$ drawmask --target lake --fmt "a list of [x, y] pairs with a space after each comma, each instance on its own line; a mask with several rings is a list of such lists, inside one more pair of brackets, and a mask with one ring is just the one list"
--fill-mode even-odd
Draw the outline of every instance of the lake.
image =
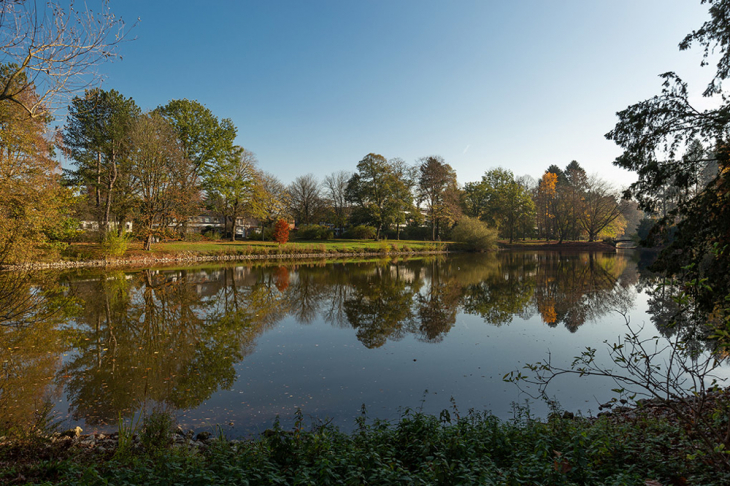
[[[142, 411], [161, 410], [173, 413], [184, 428], [212, 430], [219, 425], [230, 438], [265, 431], [279, 415], [282, 425], [291, 426], [297, 409], [311, 423], [330, 422], [351, 431], [362, 412], [370, 418], [396, 419], [408, 408], [437, 414], [444, 409], [463, 414], [470, 409], [489, 410], [503, 419], [513, 416], [513, 403], [524, 404], [529, 399], [532, 413], [544, 417], [547, 408], [501, 378], [507, 373], [550, 356], [554, 363], [568, 363], [587, 346], [598, 347], [600, 359], [605, 359], [604, 341], [613, 342], [625, 332], [626, 319], [652, 333], [662, 332], [661, 311], [666, 305], [637, 267], [638, 252], [608, 253], [508, 252], [372, 261], [241, 264], [119, 271], [82, 270], [39, 274], [29, 292], [43, 292], [54, 312], [41, 322], [1, 328], [3, 375], [0, 382], [0, 422], [20, 424], [33, 421], [45, 406], [65, 428], [80, 425], [86, 432], [116, 430], [119, 419], [137, 420]], [[566, 410], [597, 414], [598, 406], [612, 397], [613, 382], [566, 376], [548, 390]]]

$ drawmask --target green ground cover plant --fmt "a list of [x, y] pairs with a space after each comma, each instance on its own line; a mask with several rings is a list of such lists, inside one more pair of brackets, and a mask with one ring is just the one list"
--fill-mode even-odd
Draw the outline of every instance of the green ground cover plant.
[[294, 430], [284, 430], [277, 422], [260, 437], [245, 441], [229, 441], [220, 433], [206, 440], [205, 447], [172, 446], [160, 427], [171, 423], [158, 417], [154, 421], [154, 430], [141, 432], [143, 446], [129, 449], [123, 455], [71, 448], [55, 452], [51, 447], [34, 456], [18, 447], [0, 449], [0, 483], [14, 483], [21, 477], [26, 483], [75, 485], [236, 484], [261, 485], [265, 484], [350, 485], [382, 484], [447, 485], [508, 485], [537, 484], [564, 485], [645, 485], [648, 480], [662, 484], [728, 484], [730, 475], [686, 454], [692, 445], [683, 428], [669, 421], [639, 413], [630, 418], [606, 415], [598, 418], [573, 417], [555, 410], [546, 421], [533, 419], [527, 407], [516, 407], [513, 420], [503, 421], [488, 413], [471, 411], [462, 417], [455, 408], [434, 416], [407, 409], [396, 423], [359, 417], [355, 432], [344, 433], [329, 425], [306, 428], [299, 412]]

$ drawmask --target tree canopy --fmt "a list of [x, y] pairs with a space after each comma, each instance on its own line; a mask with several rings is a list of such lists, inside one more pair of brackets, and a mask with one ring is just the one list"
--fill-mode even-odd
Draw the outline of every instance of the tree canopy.
[[88, 191], [89, 203], [89, 210], [103, 231], [107, 231], [111, 218], [116, 217], [118, 221], [124, 217], [128, 206], [124, 190], [128, 188], [128, 158], [131, 147], [131, 136], [132, 130], [141, 111], [132, 98], [127, 98], [115, 90], [93, 89], [85, 92], [83, 97], [75, 97], [71, 103], [64, 134], [65, 148], [75, 167], [70, 173], [74, 183], [83, 187]]
[[265, 217], [265, 200], [270, 196], [266, 194], [264, 187], [263, 176], [257, 168], [257, 160], [254, 154], [240, 146], [236, 146], [222, 163], [218, 163], [210, 169], [204, 185], [207, 195], [207, 203], [209, 207], [226, 218], [226, 225], [231, 224], [231, 239], [235, 240], [238, 218], [247, 217]]
[[429, 156], [419, 159], [419, 177], [418, 182], [419, 198], [421, 202], [425, 203], [425, 207], [432, 230], [432, 240], [436, 240], [438, 230], [440, 225], [456, 221], [458, 214], [458, 199], [455, 195], [458, 187], [456, 173], [450, 165], [446, 163], [441, 156]]
[[176, 129], [185, 157], [192, 162], [195, 168], [197, 175], [202, 176], [217, 163], [224, 163], [233, 150], [237, 130], [231, 120], [227, 118], [220, 120], [213, 114], [211, 110], [195, 100], [182, 99], [172, 101], [156, 109]]
[[355, 206], [355, 218], [373, 225], [377, 229], [376, 238], [379, 238], [383, 227], [392, 216], [391, 212], [399, 210], [398, 205], [393, 203], [394, 195], [395, 176], [392, 167], [386, 158], [381, 155], [370, 153], [363, 158], [357, 165], [357, 172], [350, 178], [347, 188], [347, 200]]
[[[664, 212], [654, 231], [655, 236], [675, 234], [675, 240], [665, 239], [668, 248], [664, 251], [656, 267], [677, 275], [683, 275], [689, 281], [703, 277], [708, 286], [693, 286], [698, 299], [708, 311], [714, 309], [718, 312], [725, 307], [724, 297], [730, 294], [730, 207], [727, 196], [730, 192], [730, 151], [728, 147], [728, 122], [730, 118], [730, 101], [722, 88], [722, 83], [730, 73], [730, 0], [703, 0], [709, 7], [710, 19], [699, 28], [686, 36], [679, 45], [683, 51], [698, 43], [704, 50], [702, 64], [707, 65], [709, 53], [714, 52], [720, 54], [715, 72], [703, 95], [714, 98], [718, 104], [717, 108], [699, 109], [691, 103], [689, 85], [673, 72], [662, 73], [663, 85], [659, 95], [632, 105], [619, 112], [617, 125], [606, 136], [624, 151], [613, 163], [618, 166], [635, 172], [639, 178], [625, 193], [638, 199], [641, 209], [655, 213], [666, 200], [668, 187], [684, 195], [674, 199], [672, 208]], [[718, 165], [718, 170], [713, 180], [703, 188], [698, 187], [698, 163], [709, 160]], [[690, 155], [697, 150], [697, 140], [708, 147], [709, 156], [702, 158]], [[668, 231], [676, 224], [676, 231]]]

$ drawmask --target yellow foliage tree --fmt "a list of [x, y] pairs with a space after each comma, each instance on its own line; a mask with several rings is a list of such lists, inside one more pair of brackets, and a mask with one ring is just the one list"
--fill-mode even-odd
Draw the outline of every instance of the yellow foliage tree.
[[557, 178], [557, 174], [550, 172], [546, 172], [539, 181], [536, 202], [538, 233], [548, 239], [552, 234], [552, 221], [555, 217], [554, 212], [554, 202], [556, 194]]
[[[57, 162], [52, 159], [53, 144], [48, 125], [50, 121], [47, 117], [30, 118], [18, 104], [6, 100], [0, 102], [0, 264], [23, 261], [29, 258], [40, 248], [45, 246], [60, 230], [66, 218], [61, 217], [70, 196], [59, 184], [60, 168]], [[17, 95], [25, 98], [37, 97], [34, 92], [27, 90]], [[0, 77], [7, 75], [7, 69], [0, 67]]]

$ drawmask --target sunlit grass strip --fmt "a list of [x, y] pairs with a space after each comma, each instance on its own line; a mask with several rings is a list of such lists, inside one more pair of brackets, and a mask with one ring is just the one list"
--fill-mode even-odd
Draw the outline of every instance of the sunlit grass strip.
[[233, 242], [229, 241], [186, 242], [180, 241], [163, 242], [152, 245], [152, 251], [143, 251], [141, 242], [132, 242], [125, 254], [112, 259], [105, 255], [100, 245], [89, 243], [73, 244], [67, 248], [62, 261], [73, 262], [101, 262], [127, 261], [131, 263], [143, 260], [166, 259], [193, 260], [208, 257], [250, 257], [254, 258], [283, 256], [306, 257], [316, 256], [335, 257], [339, 256], [413, 254], [449, 251], [450, 243], [419, 241], [398, 240], [391, 241], [336, 240], [332, 241], [296, 241], [281, 245], [274, 242], [244, 241]]
[[357, 240], [337, 240], [333, 241], [294, 241], [281, 246], [274, 242], [229, 242], [225, 241], [211, 242], [164, 242], [153, 246], [153, 253], [187, 252], [204, 253], [208, 254], [217, 253], [269, 254], [284, 253], [296, 254], [301, 253], [379, 253], [402, 252], [437, 251], [447, 249], [447, 244], [435, 242], [413, 241], [382, 241], [378, 242]]

